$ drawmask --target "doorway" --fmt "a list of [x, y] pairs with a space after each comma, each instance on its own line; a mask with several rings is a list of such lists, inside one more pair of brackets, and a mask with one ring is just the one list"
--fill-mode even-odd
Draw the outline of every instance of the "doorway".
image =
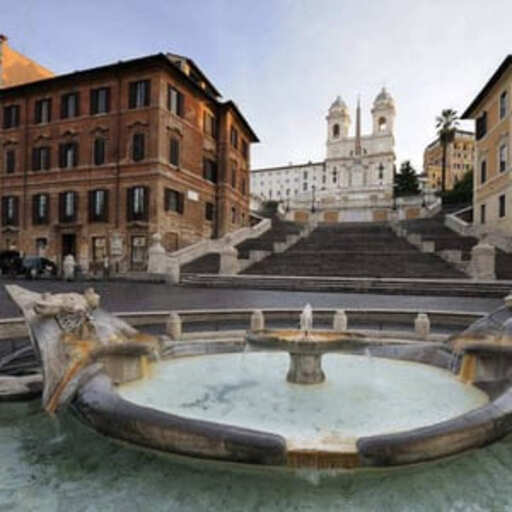
[[76, 259], [76, 234], [62, 234], [62, 259], [64, 259], [68, 254], [72, 254]]

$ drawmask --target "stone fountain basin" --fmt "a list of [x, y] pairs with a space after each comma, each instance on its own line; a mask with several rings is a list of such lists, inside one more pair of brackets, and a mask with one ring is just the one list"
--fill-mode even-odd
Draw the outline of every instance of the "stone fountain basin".
[[266, 329], [253, 332], [248, 332], [246, 339], [250, 345], [257, 347], [280, 350], [286, 351], [290, 353], [304, 353], [319, 354], [331, 351], [352, 351], [362, 349], [366, 347], [385, 344], [387, 342], [367, 339], [364, 334], [350, 331], [341, 332], [337, 332], [330, 330], [321, 330], [315, 329], [309, 332], [306, 337], [304, 332], [298, 329]]

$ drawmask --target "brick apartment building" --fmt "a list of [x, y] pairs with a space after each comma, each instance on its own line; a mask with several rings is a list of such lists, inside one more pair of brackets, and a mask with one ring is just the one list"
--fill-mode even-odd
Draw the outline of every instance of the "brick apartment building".
[[[475, 136], [473, 132], [457, 129], [455, 132], [454, 140], [448, 144], [446, 156], [446, 190], [452, 190], [457, 181], [461, 180], [465, 173], [473, 169], [475, 152]], [[426, 147], [424, 153], [424, 157], [423, 172], [427, 179], [426, 183], [430, 189], [440, 189], [442, 177], [442, 157], [443, 149], [438, 137]]]
[[173, 251], [205, 238], [222, 236], [249, 223], [249, 196], [250, 144], [259, 140], [233, 101], [222, 101], [217, 90], [190, 58], [161, 53], [145, 57], [11, 86], [0, 87], [0, 148], [2, 152], [0, 168], [1, 224], [0, 250], [14, 247], [26, 254], [42, 254], [60, 263], [65, 255], [73, 254], [85, 270], [100, 264], [106, 255], [119, 271], [144, 269], [151, 235], [159, 231], [166, 250]]

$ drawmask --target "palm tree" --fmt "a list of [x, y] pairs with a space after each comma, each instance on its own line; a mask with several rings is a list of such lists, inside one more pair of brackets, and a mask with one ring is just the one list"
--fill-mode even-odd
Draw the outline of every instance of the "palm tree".
[[443, 109], [441, 115], [436, 117], [436, 127], [440, 142], [442, 146], [442, 165], [441, 188], [441, 193], [445, 192], [446, 182], [446, 166], [447, 146], [453, 141], [458, 123], [458, 119], [457, 112], [452, 109]]

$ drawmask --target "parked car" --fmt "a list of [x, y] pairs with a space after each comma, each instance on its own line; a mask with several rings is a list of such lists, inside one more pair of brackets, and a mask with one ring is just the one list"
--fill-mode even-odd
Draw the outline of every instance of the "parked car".
[[14, 250], [5, 250], [0, 252], [0, 270], [3, 275], [9, 275], [7, 274], [15, 275], [19, 273], [22, 267], [22, 259], [19, 252]]
[[35, 256], [28, 256], [22, 259], [22, 264], [21, 273], [25, 275], [29, 279], [34, 279], [43, 276], [57, 276], [57, 265], [49, 259], [43, 257]]

